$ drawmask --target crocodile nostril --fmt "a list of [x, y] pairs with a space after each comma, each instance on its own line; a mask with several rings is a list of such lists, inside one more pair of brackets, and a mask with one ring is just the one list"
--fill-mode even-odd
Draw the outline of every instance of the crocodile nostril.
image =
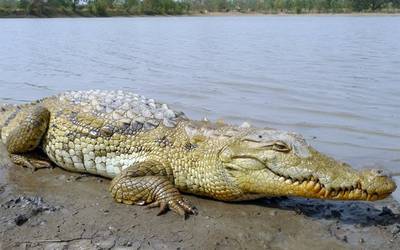
[[390, 176], [391, 175], [390, 172], [384, 169], [377, 169], [376, 172], [377, 175], [382, 177], [386, 176]]

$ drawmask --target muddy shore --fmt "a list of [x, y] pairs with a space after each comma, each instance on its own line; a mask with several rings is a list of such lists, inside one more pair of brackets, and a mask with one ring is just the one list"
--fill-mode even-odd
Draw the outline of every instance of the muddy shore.
[[0, 249], [297, 249], [400, 249], [400, 208], [398, 203], [390, 198], [375, 203], [357, 202], [331, 202], [292, 198], [280, 198], [264, 199], [251, 202], [227, 203], [189, 195], [185, 196], [198, 208], [199, 214], [185, 220], [170, 212], [162, 216], [155, 216], [157, 211], [145, 209], [143, 207], [118, 204], [112, 200], [107, 190], [109, 181], [100, 177], [70, 173], [58, 168], [39, 170], [33, 173], [29, 170], [11, 165], [5, 156], [4, 149], [0, 149]]

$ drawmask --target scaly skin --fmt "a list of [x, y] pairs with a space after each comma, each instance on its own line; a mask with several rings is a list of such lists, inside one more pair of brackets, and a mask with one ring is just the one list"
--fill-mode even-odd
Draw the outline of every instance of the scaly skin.
[[148, 205], [152, 207], [160, 207], [160, 214], [168, 208], [182, 215], [195, 212], [190, 203], [181, 196], [180, 192], [190, 193], [226, 201], [246, 200], [263, 197], [288, 196], [341, 200], [367, 200], [371, 201], [384, 198], [394, 191], [396, 186], [392, 180], [377, 170], [358, 172], [346, 164], [337, 161], [316, 151], [298, 134], [270, 129], [231, 126], [219, 123], [192, 121], [186, 118], [184, 114], [169, 109], [167, 105], [130, 93], [119, 91], [90, 91], [86, 92], [69, 92], [41, 100], [34, 103], [17, 106], [6, 105], [0, 107], [0, 121], [1, 137], [14, 163], [32, 168], [48, 166], [46, 162], [34, 159], [26, 154], [40, 147], [53, 163], [66, 170], [99, 175], [113, 179], [109, 188], [116, 201], [128, 204]]

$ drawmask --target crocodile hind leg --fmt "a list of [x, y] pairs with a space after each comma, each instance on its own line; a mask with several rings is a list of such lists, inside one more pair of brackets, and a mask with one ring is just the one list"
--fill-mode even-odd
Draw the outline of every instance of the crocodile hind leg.
[[39, 168], [51, 167], [51, 163], [49, 161], [38, 159], [31, 154], [27, 154], [36, 149], [39, 145], [47, 129], [50, 117], [49, 111], [45, 108], [39, 105], [35, 105], [31, 106], [28, 106], [16, 109], [1, 129], [1, 138], [6, 147], [7, 150], [10, 155], [10, 159], [14, 164], [32, 169], [33, 171]]
[[172, 171], [161, 164], [152, 161], [148, 162], [144, 162], [126, 169], [119, 175], [113, 179], [110, 188], [112, 195], [117, 202], [121, 202], [127, 204], [146, 205], [150, 208], [155, 207], [160, 207], [158, 215], [163, 214], [168, 208], [182, 216], [186, 217], [186, 214], [196, 214], [196, 211], [186, 199], [184, 199], [172, 182]]

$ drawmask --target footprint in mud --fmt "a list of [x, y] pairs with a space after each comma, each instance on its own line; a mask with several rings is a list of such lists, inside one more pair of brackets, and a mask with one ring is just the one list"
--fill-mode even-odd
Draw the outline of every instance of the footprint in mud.
[[27, 222], [29, 219], [42, 213], [51, 213], [60, 210], [61, 207], [51, 205], [44, 201], [42, 197], [32, 196], [34, 197], [20, 196], [16, 198], [11, 198], [7, 201], [0, 205], [1, 209], [11, 210], [13, 211], [11, 215], [2, 222], [6, 223], [10, 226], [15, 225], [20, 226]]

